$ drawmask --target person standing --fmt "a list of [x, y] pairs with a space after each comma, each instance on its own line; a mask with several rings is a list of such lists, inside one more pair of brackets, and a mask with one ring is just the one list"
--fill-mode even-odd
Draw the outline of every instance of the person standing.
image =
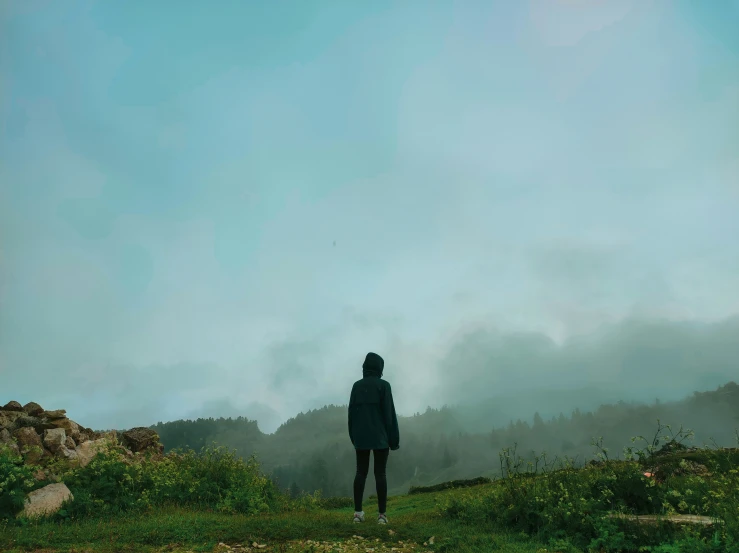
[[353, 488], [355, 509], [353, 522], [364, 522], [364, 512], [362, 508], [362, 500], [369, 467], [370, 451], [374, 452], [374, 472], [378, 502], [378, 523], [387, 524], [388, 520], [386, 514], [387, 490], [386, 468], [390, 450], [399, 450], [399, 428], [390, 383], [382, 379], [384, 360], [377, 354], [369, 352], [363, 364], [363, 378], [355, 382], [351, 391], [348, 412], [348, 426], [350, 439], [356, 451], [356, 471]]

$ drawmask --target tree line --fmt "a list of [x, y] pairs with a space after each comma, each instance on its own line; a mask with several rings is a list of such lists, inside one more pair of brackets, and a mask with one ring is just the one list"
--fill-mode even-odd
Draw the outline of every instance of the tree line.
[[[739, 427], [739, 385], [731, 382], [713, 391], [698, 393], [678, 402], [643, 404], [622, 402], [604, 405], [593, 411], [582, 412], [578, 409], [546, 420], [537, 413], [528, 421], [519, 419], [485, 432], [467, 432], [453, 407], [431, 408], [409, 417], [399, 417], [401, 448], [392, 452], [387, 469], [390, 494], [404, 493], [412, 486], [427, 486], [450, 480], [487, 476], [494, 477], [499, 474], [499, 454], [505, 448], [515, 445], [519, 455], [530, 458], [544, 451], [550, 456], [568, 457], [583, 462], [593, 457], [593, 439], [602, 437], [602, 444], [615, 456], [637, 436], [648, 436], [654, 433], [658, 420], [676, 430], [681, 426], [693, 429], [696, 446], [714, 442], [719, 445], [735, 445], [736, 432]], [[282, 424], [274, 434], [264, 434], [259, 430], [257, 422], [243, 417], [184, 420], [156, 424], [152, 428], [158, 432], [166, 450], [177, 448], [200, 448], [214, 443], [226, 446], [245, 456], [256, 454], [265, 470], [280, 487], [295, 495], [321, 490], [324, 496], [350, 496], [355, 468], [355, 452], [348, 439], [346, 424], [347, 406], [329, 405], [299, 414]], [[371, 468], [366, 494], [373, 494], [374, 484]]]

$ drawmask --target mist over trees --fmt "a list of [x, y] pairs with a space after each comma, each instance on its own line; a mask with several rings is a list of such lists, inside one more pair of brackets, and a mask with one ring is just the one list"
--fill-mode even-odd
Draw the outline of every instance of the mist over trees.
[[[592, 411], [575, 410], [546, 418], [536, 411], [529, 419], [509, 420], [505, 425], [493, 424], [485, 431], [480, 430], [481, 423], [467, 412], [462, 417], [458, 407], [428, 408], [425, 412], [399, 418], [402, 448], [391, 453], [387, 471], [390, 494], [404, 493], [412, 486], [432, 485], [449, 480], [482, 476], [496, 477], [499, 473], [499, 454], [503, 448], [515, 446], [520, 455], [531, 458], [534, 454], [545, 452], [551, 457], [566, 456], [584, 462], [594, 456], [593, 439], [602, 437], [603, 444], [614, 458], [637, 436], [651, 437], [657, 429], [657, 421], [670, 425], [676, 433], [680, 426], [694, 430], [693, 445], [736, 446], [736, 433], [739, 428], [739, 385], [731, 382], [712, 391], [697, 392], [682, 401], [642, 403], [622, 401], [603, 405]], [[294, 495], [319, 490], [326, 496], [350, 496], [355, 465], [355, 454], [347, 435], [347, 406], [328, 405], [322, 408], [299, 414], [282, 424], [273, 435], [260, 432], [257, 422], [243, 418], [202, 418], [192, 421], [161, 422], [153, 426], [168, 451], [174, 448], [198, 448], [215, 443], [234, 449], [242, 456], [257, 455], [264, 468], [280, 486]], [[374, 482], [371, 470], [365, 495], [373, 494]], [[475, 420], [473, 432], [469, 429], [468, 420]]]
[[658, 397], [666, 401], [676, 401], [696, 390], [711, 390], [736, 378], [739, 355], [739, 317], [735, 316], [714, 322], [706, 323], [633, 317], [613, 324], [605, 324], [593, 333], [572, 336], [559, 345], [543, 332], [510, 332], [484, 326], [474, 328], [458, 336], [439, 363], [439, 388], [444, 391], [443, 403], [459, 406], [468, 418], [484, 410], [483, 422], [493, 417], [497, 424], [507, 424], [506, 418], [529, 419], [538, 410], [545, 419], [576, 408], [592, 411], [604, 404], [627, 400], [649, 403]]

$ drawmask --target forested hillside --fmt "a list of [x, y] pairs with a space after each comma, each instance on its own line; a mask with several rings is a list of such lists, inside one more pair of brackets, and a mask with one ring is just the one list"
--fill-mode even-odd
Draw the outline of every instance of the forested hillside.
[[[692, 443], [699, 445], [715, 442], [720, 445], [734, 445], [739, 422], [739, 385], [731, 382], [713, 391], [698, 393], [680, 402], [644, 404], [619, 403], [603, 405], [595, 411], [564, 413], [546, 420], [535, 413], [531, 422], [521, 420], [511, 421], [505, 426], [492, 427], [486, 432], [469, 432], [458, 409], [446, 407], [400, 418], [401, 448], [392, 453], [388, 467], [388, 480], [391, 493], [404, 493], [410, 486], [429, 485], [455, 479], [497, 475], [499, 469], [499, 453], [504, 448], [516, 445], [518, 453], [524, 455], [545, 451], [551, 456], [569, 456], [584, 461], [593, 456], [592, 438], [603, 437], [603, 444], [615, 456], [637, 436], [651, 437], [657, 429], [657, 421], [671, 425], [675, 432], [681, 425], [696, 432]], [[191, 447], [196, 449], [214, 442], [234, 449], [241, 455], [257, 454], [264, 469], [284, 488], [290, 488], [292, 492], [322, 490], [325, 495], [349, 496], [355, 467], [354, 451], [347, 436], [347, 406], [330, 405], [297, 416], [287, 421], [273, 434], [263, 434], [255, 421], [239, 418], [204, 419], [159, 423], [153, 426], [167, 449]], [[372, 493], [374, 483], [370, 474], [366, 494]]]

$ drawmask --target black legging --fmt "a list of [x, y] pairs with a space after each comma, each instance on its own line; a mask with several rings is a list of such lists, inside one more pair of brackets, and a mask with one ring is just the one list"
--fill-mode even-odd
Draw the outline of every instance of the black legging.
[[387, 498], [387, 491], [386, 468], [389, 452], [389, 448], [378, 450], [356, 450], [357, 469], [354, 481], [354, 494], [355, 512], [362, 512], [362, 502], [366, 479], [368, 474], [370, 451], [374, 451], [374, 472], [378, 502], [378, 509], [379, 513], [385, 513]]

